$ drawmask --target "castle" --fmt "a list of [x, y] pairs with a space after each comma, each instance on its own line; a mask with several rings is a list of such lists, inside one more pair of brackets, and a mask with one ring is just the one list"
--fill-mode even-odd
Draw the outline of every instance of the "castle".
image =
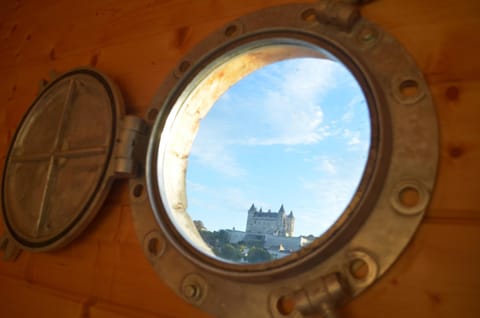
[[248, 211], [246, 231], [233, 230], [226, 230], [230, 243], [248, 242], [249, 243], [259, 244], [265, 248], [274, 258], [279, 258], [287, 255], [311, 243], [314, 238], [303, 236], [293, 236], [294, 231], [295, 219], [292, 211], [288, 214], [286, 213], [283, 204], [277, 213], [270, 210], [263, 212], [261, 208], [257, 209], [253, 203]]
[[271, 209], [264, 213], [261, 208], [258, 211], [253, 203], [248, 212], [246, 231], [247, 234], [267, 234], [282, 237], [293, 237], [295, 218], [292, 211], [287, 215], [284, 208], [283, 203], [278, 212], [271, 212]]

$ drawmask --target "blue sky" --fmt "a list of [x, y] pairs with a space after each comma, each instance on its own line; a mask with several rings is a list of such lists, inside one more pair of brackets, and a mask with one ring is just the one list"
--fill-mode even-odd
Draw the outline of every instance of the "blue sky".
[[202, 121], [190, 154], [187, 172], [187, 187], [188, 211], [194, 220], [201, 220], [209, 230], [230, 229], [245, 230], [247, 211], [252, 203], [266, 210], [277, 211], [282, 203], [288, 212], [292, 210], [296, 218], [294, 235], [321, 235], [339, 216], [349, 202], [362, 175], [367, 157], [370, 139], [370, 126], [368, 110], [364, 96], [355, 79], [342, 64], [330, 60], [313, 58], [289, 59], [269, 65], [249, 75], [234, 85], [220, 98]]

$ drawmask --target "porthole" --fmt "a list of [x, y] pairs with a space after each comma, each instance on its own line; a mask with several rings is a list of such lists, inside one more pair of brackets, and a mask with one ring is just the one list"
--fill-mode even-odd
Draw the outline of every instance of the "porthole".
[[[364, 188], [375, 164], [374, 155], [379, 144], [375, 138], [370, 149], [371, 129], [378, 130], [378, 123], [370, 123], [370, 114], [362, 88], [369, 94], [370, 90], [366, 83], [359, 84], [352, 73], [332, 53], [303, 40], [275, 36], [269, 39], [253, 40], [233, 49], [206, 67], [207, 71], [198, 73], [178, 99], [162, 131], [159, 149], [157, 171], [158, 190], [169, 218], [178, 233], [200, 251], [219, 260], [245, 265], [290, 257], [317, 239], [326, 240], [334, 230], [350, 220], [358, 203], [350, 201], [357, 188]], [[224, 202], [232, 192], [240, 192], [242, 183], [245, 188], [255, 188], [248, 196], [258, 202], [266, 201], [268, 196], [294, 203], [303, 208], [295, 214], [282, 206], [277, 210], [263, 209], [245, 201], [232, 213]], [[202, 191], [202, 195], [212, 194], [204, 204], [209, 210], [205, 211], [194, 201], [201, 198], [191, 195], [194, 189], [212, 180], [217, 180], [208, 185], [210, 191]], [[227, 143], [238, 156], [238, 160], [227, 154]], [[203, 222], [217, 224], [215, 231], [204, 228]], [[370, 166], [361, 183], [366, 160], [370, 156]], [[343, 172], [335, 172], [334, 161], [343, 166]], [[375, 107], [371, 107], [372, 118], [377, 119]], [[225, 183], [233, 183], [236, 187], [231, 191]], [[195, 226], [195, 220], [201, 224], [201, 229]], [[192, 142], [197, 148], [191, 153]], [[320, 107], [324, 99], [328, 106]], [[276, 171], [270, 168], [286, 166]], [[215, 118], [209, 122], [212, 111]], [[249, 100], [242, 105], [242, 100]]]
[[[134, 203], [134, 215], [137, 233], [156, 271], [181, 297], [217, 317], [236, 317], [243, 315], [273, 317], [305, 317], [313, 313], [330, 312], [339, 304], [358, 294], [373, 283], [389, 268], [412, 237], [426, 209], [434, 183], [438, 152], [436, 119], [432, 101], [425, 81], [408, 54], [390, 35], [361, 17], [355, 7], [331, 2], [321, 2], [318, 6], [290, 5], [263, 10], [238, 19], [212, 34], [184, 57], [160, 89], [151, 106], [148, 118], [153, 125], [148, 148], [144, 175], [132, 180], [132, 185], [145, 183], [149, 198]], [[245, 254], [231, 259], [215, 250], [215, 245], [201, 234], [204, 227], [202, 214], [188, 213], [194, 204], [190, 201], [192, 190], [188, 190], [189, 162], [195, 161], [195, 151], [207, 151], [206, 145], [195, 150], [195, 138], [216, 101], [231, 87], [278, 63], [293, 62], [300, 58], [342, 64], [358, 85], [363, 98], [368, 129], [368, 145], [353, 194], [326, 231], [319, 231], [309, 244], [282, 257], [253, 262], [245, 261]], [[253, 242], [257, 233], [261, 242], [265, 242], [265, 234], [284, 236], [288, 222], [279, 217], [278, 228], [260, 214], [251, 219]], [[152, 245], [148, 244], [151, 232], [158, 233], [163, 244], [161, 256], [152, 257]], [[240, 207], [246, 212], [259, 213], [261, 204], [250, 206], [256, 199], [250, 199], [247, 206]], [[283, 207], [270, 212], [276, 218], [285, 211]], [[216, 132], [212, 136], [224, 136], [226, 131]], [[258, 227], [269, 233], [259, 233]], [[221, 196], [221, 188], [215, 193]]]

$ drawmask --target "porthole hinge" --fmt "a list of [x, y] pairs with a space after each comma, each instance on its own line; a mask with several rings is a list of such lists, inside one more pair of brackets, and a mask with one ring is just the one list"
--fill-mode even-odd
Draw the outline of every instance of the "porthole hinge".
[[302, 317], [309, 317], [315, 315], [315, 317], [332, 318], [337, 317], [336, 308], [345, 302], [350, 296], [348, 286], [339, 273], [333, 273], [314, 280], [305, 285], [302, 289], [295, 291], [290, 295], [283, 297], [293, 304], [294, 308], [291, 308], [300, 313]]
[[9, 234], [4, 234], [4, 235], [0, 237], [0, 250], [3, 250], [4, 253], [3, 258], [6, 261], [15, 261], [20, 254], [22, 250], [14, 240], [10, 238]]
[[367, 1], [347, 1], [325, 0], [321, 0], [314, 8], [314, 12], [312, 15], [318, 22], [326, 24], [331, 24], [337, 26], [340, 30], [345, 32], [349, 32], [355, 24], [360, 18], [360, 12], [358, 6], [353, 4], [360, 4]]
[[128, 115], [123, 118], [120, 134], [116, 144], [115, 157], [116, 162], [115, 165], [115, 172], [118, 177], [124, 177], [128, 178], [137, 176], [140, 171], [141, 164], [144, 160], [147, 146], [147, 138], [148, 128], [144, 120], [138, 117]]

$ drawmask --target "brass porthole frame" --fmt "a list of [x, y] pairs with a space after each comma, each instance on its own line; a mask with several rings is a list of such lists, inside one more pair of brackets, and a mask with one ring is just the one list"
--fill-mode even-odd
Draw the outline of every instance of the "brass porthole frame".
[[[413, 236], [423, 217], [435, 184], [439, 149], [437, 121], [433, 101], [423, 76], [408, 53], [394, 38], [360, 16], [354, 7], [339, 4], [334, 7], [322, 4], [315, 6], [308, 4], [295, 4], [266, 9], [244, 16], [212, 34], [190, 51], [163, 83], [144, 119], [152, 130], [142, 174], [130, 180], [133, 216], [136, 231], [145, 253], [158, 275], [185, 300], [218, 317], [305, 317], [314, 312], [328, 313], [331, 308], [360, 293], [377, 280], [396, 260]], [[179, 234], [170, 220], [157, 181], [157, 159], [162, 138], [168, 138], [168, 131], [164, 130], [175, 106], [197, 75], [238, 48], [252, 48], [250, 44], [283, 41], [316, 45], [332, 53], [349, 67], [361, 84], [367, 99], [372, 117], [372, 140], [377, 140], [373, 147], [361, 189], [352, 200], [351, 222], [336, 228], [326, 240], [319, 240], [293, 257], [271, 263], [245, 266], [223, 263], [204, 255], [194, 248]], [[419, 207], [403, 207], [398, 195], [407, 187], [418, 190]], [[296, 306], [290, 312], [282, 312], [277, 305], [285, 296], [294, 299]], [[404, 94], [403, 88], [413, 84], [416, 90], [411, 94]], [[366, 275], [356, 274], [357, 264], [367, 268]], [[146, 195], [137, 189], [146, 189]]]

